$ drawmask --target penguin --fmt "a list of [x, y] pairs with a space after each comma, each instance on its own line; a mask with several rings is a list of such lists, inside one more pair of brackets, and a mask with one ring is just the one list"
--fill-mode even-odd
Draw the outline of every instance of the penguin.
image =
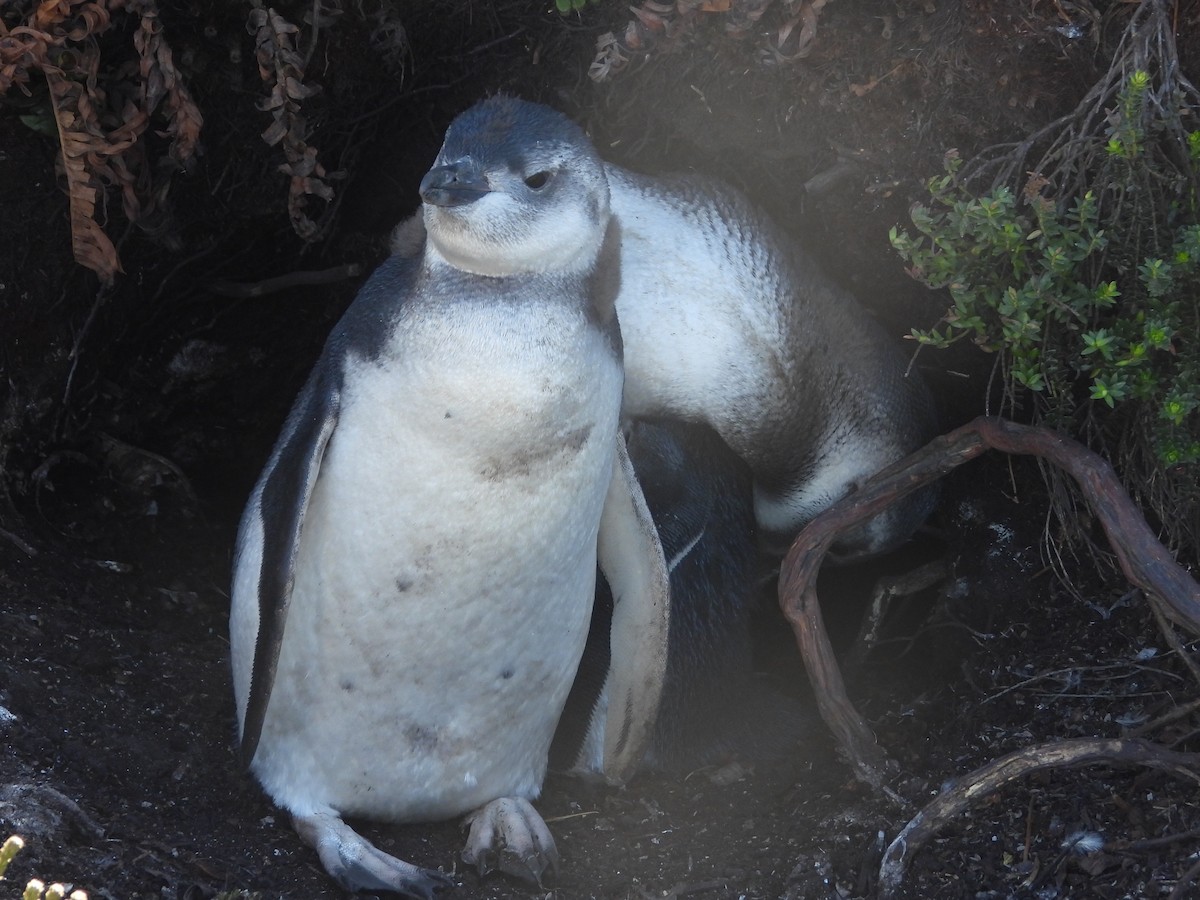
[[[739, 192], [718, 182], [687, 175], [653, 178], [607, 164], [613, 217], [620, 225], [622, 288], [616, 300], [625, 348], [624, 414], [628, 417], [667, 417], [708, 424], [750, 468], [754, 479], [754, 508], [763, 548], [780, 554], [806, 523], [875, 474], [923, 445], [937, 433], [934, 408], [929, 390], [901, 352], [850, 293], [837, 286], [806, 253]], [[905, 542], [931, 512], [937, 495], [930, 489], [914, 495], [839, 540], [834, 549], [841, 562], [881, 555]]]
[[251, 772], [342, 887], [430, 898], [452, 879], [384, 853], [345, 824], [346, 817], [417, 823], [466, 815], [471, 828], [462, 857], [483, 871], [498, 857], [499, 869], [535, 881], [558, 864], [553, 837], [531, 804], [540, 791], [553, 732], [582, 656], [599, 568], [612, 586], [611, 666], [602, 689], [609, 700], [602, 757], [605, 777], [619, 784], [638, 766], [655, 720], [666, 664], [669, 607], [666, 562], [618, 428], [623, 385], [620, 335], [614, 309], [618, 241], [603, 166], [578, 126], [546, 108], [500, 98], [458, 116], [421, 188], [426, 239], [418, 258], [391, 257], [374, 272], [334, 330], [291, 412], [243, 514], [236, 545], [230, 623], [232, 673], [241, 750]]
[[[659, 711], [643, 765], [672, 771], [707, 763], [729, 745], [730, 720], [739, 718], [734, 709], [751, 694], [752, 649], [751, 620], [758, 606], [756, 533], [751, 475], [746, 465], [707, 426], [684, 422], [637, 420], [626, 427], [627, 450], [664, 550], [670, 580], [671, 618], [669, 625], [667, 669]], [[600, 761], [594, 751], [590, 769], [596, 771]], [[765, 721], [756, 723], [764, 732], [772, 727]]]
[[[629, 419], [670, 419], [708, 425], [750, 468], [754, 481], [754, 508], [762, 543], [770, 552], [781, 553], [806, 523], [871, 476], [923, 445], [937, 433], [931, 393], [906, 358], [851, 294], [834, 283], [803, 250], [739, 192], [717, 181], [692, 175], [646, 176], [605, 162], [613, 220], [618, 224], [620, 284], [616, 304], [624, 345], [625, 379], [622, 413]], [[834, 546], [842, 562], [884, 554], [906, 541], [931, 512], [937, 495], [929, 488], [897, 504]], [[393, 252], [402, 256], [421, 246], [420, 221], [409, 219], [394, 231]], [[503, 170], [511, 161], [499, 156], [478, 163]]]
[[[707, 426], [675, 420], [635, 420], [625, 425], [627, 451], [662, 544], [670, 578], [670, 612], [667, 668], [660, 707], [642, 768], [678, 775], [734, 757], [745, 763], [774, 762], [793, 749], [813, 723], [798, 701], [781, 694], [753, 672], [753, 621], [766, 611], [766, 596], [759, 588], [753, 481], [747, 465]], [[601, 573], [584, 655], [551, 748], [552, 768], [588, 777], [602, 773], [601, 741], [606, 710], [602, 687], [609, 668], [611, 593]]]

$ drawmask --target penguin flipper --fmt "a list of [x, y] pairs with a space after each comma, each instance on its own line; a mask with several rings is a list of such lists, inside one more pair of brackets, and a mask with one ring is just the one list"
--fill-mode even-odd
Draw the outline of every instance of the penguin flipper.
[[341, 375], [319, 365], [300, 393], [261, 480], [259, 491], [260, 514], [263, 520], [261, 560], [258, 581], [258, 628], [241, 741], [241, 756], [246, 766], [254, 759], [275, 677], [293, 585], [302, 525], [326, 448], [337, 424], [341, 389]]
[[614, 605], [611, 626], [611, 665], [606, 685], [607, 709], [604, 727], [603, 772], [609, 780], [619, 783], [628, 779], [641, 761], [654, 728], [667, 667], [669, 614], [669, 577], [660, 540], [633, 469], [622, 434], [618, 433], [614, 471], [601, 518], [598, 546], [599, 565], [612, 590]]

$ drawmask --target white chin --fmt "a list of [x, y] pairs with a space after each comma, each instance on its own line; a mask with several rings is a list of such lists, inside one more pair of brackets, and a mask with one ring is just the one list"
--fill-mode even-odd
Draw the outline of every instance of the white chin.
[[446, 229], [440, 210], [426, 208], [425, 220], [430, 244], [447, 263], [463, 271], [483, 276], [504, 276], [533, 273], [587, 271], [596, 259], [603, 236], [603, 227], [578, 220], [558, 221], [555, 228], [542, 228], [516, 238], [511, 234], [497, 234], [494, 239], [470, 233], [460, 228]]

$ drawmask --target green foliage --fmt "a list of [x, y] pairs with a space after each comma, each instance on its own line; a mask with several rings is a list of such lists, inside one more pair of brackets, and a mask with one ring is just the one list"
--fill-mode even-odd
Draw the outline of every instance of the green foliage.
[[1131, 160], [1139, 157], [1143, 154], [1146, 135], [1142, 120], [1145, 109], [1146, 97], [1150, 83], [1149, 72], [1138, 70], [1131, 74], [1121, 94], [1118, 109], [1113, 113], [1114, 121], [1110, 128], [1112, 134], [1106, 146], [1107, 152], [1111, 155]]
[[599, 0], [555, 0], [556, 9], [560, 14], [565, 15], [582, 10], [589, 2], [594, 4], [599, 2]]
[[[1097, 413], [1096, 403], [1109, 410], [1132, 406], [1139, 414], [1130, 419], [1151, 423], [1146, 438], [1161, 466], [1200, 463], [1200, 310], [1200, 225], [1156, 226], [1157, 252], [1136, 265], [1119, 263], [1145, 247], [1145, 231], [1122, 234], [1118, 217], [1104, 218], [1092, 191], [1056, 203], [1042, 194], [1048, 181], [1034, 174], [1020, 198], [1004, 185], [976, 198], [956, 178], [961, 162], [953, 152], [947, 156], [946, 173], [929, 181], [932, 204], [914, 208], [911, 215], [916, 232], [892, 228], [890, 242], [909, 264], [909, 274], [931, 287], [947, 289], [953, 304], [937, 327], [911, 332], [921, 344], [942, 348], [967, 337], [989, 352], [1001, 352], [1011, 388], [1035, 392], [1048, 419], [1065, 426]], [[1149, 76], [1135, 71], [1120, 94], [1119, 111], [1110, 127], [1107, 150], [1123, 162], [1109, 177], [1139, 178], [1150, 165], [1144, 151], [1148, 132], [1141, 122]], [[1200, 139], [1188, 143], [1200, 154]]]

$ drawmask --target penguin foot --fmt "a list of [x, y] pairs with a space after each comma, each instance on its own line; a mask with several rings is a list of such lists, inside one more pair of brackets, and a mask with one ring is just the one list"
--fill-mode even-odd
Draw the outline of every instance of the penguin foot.
[[342, 886], [352, 891], [374, 890], [395, 892], [417, 900], [434, 900], [435, 891], [454, 886], [454, 881], [442, 873], [413, 865], [383, 852], [353, 830], [333, 812], [293, 817], [293, 825], [304, 842], [315, 849], [327, 873]]
[[469, 836], [462, 855], [465, 862], [476, 866], [482, 876], [497, 868], [504, 873], [542, 886], [542, 878], [548, 866], [553, 874], [557, 874], [558, 856], [554, 840], [541, 817], [527, 800], [519, 798], [501, 798], [491, 802], [468, 816], [464, 823], [470, 826]]

